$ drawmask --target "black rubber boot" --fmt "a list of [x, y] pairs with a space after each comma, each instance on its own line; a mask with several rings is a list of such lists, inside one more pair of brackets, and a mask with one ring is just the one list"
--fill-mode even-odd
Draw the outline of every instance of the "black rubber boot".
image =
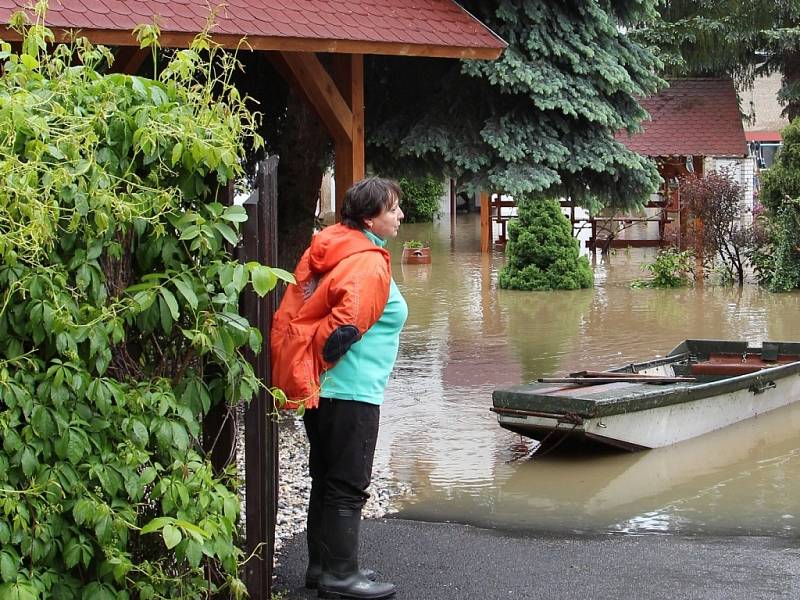
[[309, 502], [307, 518], [307, 532], [306, 532], [308, 552], [308, 565], [305, 577], [305, 587], [309, 589], [316, 589], [319, 577], [322, 571], [322, 557], [321, 544], [323, 513], [323, 505], [322, 498], [312, 493]]
[[[308, 589], [317, 589], [320, 576], [322, 572], [322, 526], [323, 518], [322, 501], [311, 496], [309, 503], [307, 522], [307, 532], [306, 532], [308, 552], [308, 564], [305, 576], [305, 587]], [[360, 569], [362, 575], [368, 579], [375, 581], [376, 574], [373, 570], [367, 569]]]
[[397, 588], [391, 583], [375, 582], [364, 576], [358, 565], [358, 547], [361, 511], [353, 509], [325, 509], [323, 523], [322, 550], [323, 570], [318, 583], [318, 595], [322, 598], [368, 600], [379, 600], [393, 596]]

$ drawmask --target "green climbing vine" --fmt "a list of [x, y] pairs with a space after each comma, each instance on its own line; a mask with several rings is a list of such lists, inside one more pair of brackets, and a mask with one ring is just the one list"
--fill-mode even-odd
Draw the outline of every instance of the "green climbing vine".
[[[247, 593], [237, 575], [242, 553], [235, 544], [239, 506], [233, 473], [215, 474], [199, 443], [202, 419], [214, 403], [236, 404], [250, 399], [260, 383], [240, 349], [261, 350], [261, 335], [238, 312], [239, 294], [249, 285], [262, 296], [290, 274], [255, 263], [240, 264], [229, 254], [247, 217], [244, 208], [217, 203], [218, 191], [239, 177], [245, 140], [259, 146], [256, 118], [228, 80], [238, 61], [202, 33], [188, 49], [174, 52], [154, 79], [104, 72], [113, 57], [110, 51], [81, 39], [58, 45], [44, 23], [45, 4], [38, 4], [31, 18], [16, 13], [10, 25], [23, 37], [19, 51], [0, 44], [0, 282], [0, 598], [26, 599], [197, 598], [222, 590], [238, 598]], [[138, 29], [143, 46], [157, 47], [158, 31], [151, 26]]]

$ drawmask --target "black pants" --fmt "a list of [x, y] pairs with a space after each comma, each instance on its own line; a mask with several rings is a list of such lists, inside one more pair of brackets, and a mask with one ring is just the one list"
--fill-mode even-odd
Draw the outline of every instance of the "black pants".
[[309, 469], [312, 480], [311, 505], [329, 508], [362, 509], [370, 495], [365, 491], [370, 483], [380, 415], [379, 406], [357, 401], [320, 398], [319, 408], [305, 411], [304, 422], [310, 445]]

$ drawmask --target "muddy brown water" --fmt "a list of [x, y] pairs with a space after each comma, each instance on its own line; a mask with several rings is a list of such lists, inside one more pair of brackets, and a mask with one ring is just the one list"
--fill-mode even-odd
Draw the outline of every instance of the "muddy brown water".
[[[750, 285], [743, 289], [712, 286], [671, 290], [630, 289], [631, 280], [645, 276], [641, 266], [653, 258], [653, 250], [620, 251], [595, 265], [595, 287], [589, 291], [530, 293], [499, 290], [496, 275], [504, 260], [502, 252], [480, 255], [477, 215], [459, 215], [456, 239], [451, 240], [449, 223], [404, 225], [397, 239], [390, 244], [395, 278], [409, 305], [410, 315], [401, 339], [400, 355], [383, 406], [376, 464], [388, 465], [396, 479], [409, 484], [415, 492], [400, 502], [400, 517], [441, 520], [520, 530], [649, 533], [738, 533], [756, 535], [798, 535], [800, 487], [800, 403], [670, 447], [637, 453], [562, 454], [526, 459], [535, 442], [501, 429], [490, 409], [492, 390], [544, 376], [589, 368], [606, 368], [665, 354], [685, 338], [723, 338], [752, 340], [800, 340], [800, 294], [770, 294]], [[401, 241], [408, 238], [431, 241], [432, 265], [400, 265]]]

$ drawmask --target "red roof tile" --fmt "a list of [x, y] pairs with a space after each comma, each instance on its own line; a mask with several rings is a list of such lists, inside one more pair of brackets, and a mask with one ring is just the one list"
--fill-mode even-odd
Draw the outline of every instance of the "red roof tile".
[[778, 131], [745, 131], [745, 137], [748, 142], [752, 141], [757, 142], [782, 142], [782, 134]]
[[[227, 32], [238, 37], [247, 36], [255, 49], [326, 51], [459, 57], [496, 58], [507, 44], [452, 0], [230, 0], [217, 14], [217, 24], [211, 33]], [[159, 0], [65, 0], [51, 3], [47, 17], [48, 25], [55, 30], [78, 28], [92, 40], [108, 43], [133, 43], [128, 37], [119, 34], [130, 32], [139, 24], [156, 21], [161, 29], [163, 38], [183, 43], [205, 27], [207, 0], [172, 0], [168, 6]], [[0, 22], [7, 23], [11, 13], [29, 4], [28, 0], [1, 0], [0, 5]]]
[[648, 156], [692, 155], [703, 156], [744, 156], [746, 152], [746, 142], [735, 87], [730, 79], [680, 79], [671, 81], [669, 87], [654, 96], [640, 100], [641, 104], [650, 115], [651, 119], [642, 123], [644, 132], [630, 136], [623, 131], [617, 133], [616, 138], [630, 149]]

